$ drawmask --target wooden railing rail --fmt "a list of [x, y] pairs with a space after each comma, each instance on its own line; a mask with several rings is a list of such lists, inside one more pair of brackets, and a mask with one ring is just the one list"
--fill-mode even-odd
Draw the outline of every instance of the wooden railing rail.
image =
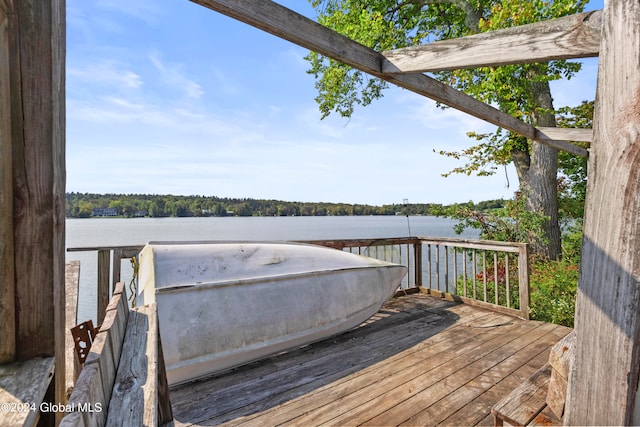
[[[403, 292], [418, 290], [442, 297], [452, 297], [469, 304], [478, 305], [523, 318], [529, 319], [529, 273], [527, 244], [450, 238], [420, 237], [399, 237], [391, 238], [308, 240], [297, 242], [316, 244], [405, 265], [409, 273], [400, 285]], [[137, 256], [143, 245], [115, 246], [70, 248], [68, 252], [92, 251], [97, 252], [98, 310], [98, 323], [100, 323], [114, 285], [121, 280], [121, 260]]]

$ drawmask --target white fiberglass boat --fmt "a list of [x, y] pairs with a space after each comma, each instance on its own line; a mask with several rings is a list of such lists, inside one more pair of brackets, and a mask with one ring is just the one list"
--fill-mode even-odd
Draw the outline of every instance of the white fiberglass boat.
[[324, 247], [291, 243], [245, 243], [235, 242], [207, 243], [150, 242], [141, 252], [139, 276], [141, 303], [157, 302], [161, 337], [169, 384], [184, 382], [246, 363], [282, 351], [323, 339], [355, 327], [377, 312], [384, 302], [394, 294], [407, 270], [403, 266]]

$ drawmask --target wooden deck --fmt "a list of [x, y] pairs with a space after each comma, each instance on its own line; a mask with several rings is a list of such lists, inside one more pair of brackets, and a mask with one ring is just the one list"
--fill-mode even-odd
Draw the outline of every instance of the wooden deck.
[[419, 294], [391, 299], [375, 317], [354, 330], [310, 346], [263, 360], [208, 379], [173, 388], [171, 397], [176, 425], [216, 425], [273, 426], [282, 424], [307, 426], [328, 425], [493, 425], [490, 408], [547, 362], [550, 347], [569, 332], [570, 328], [534, 321], [525, 321], [468, 305], [455, 303]]

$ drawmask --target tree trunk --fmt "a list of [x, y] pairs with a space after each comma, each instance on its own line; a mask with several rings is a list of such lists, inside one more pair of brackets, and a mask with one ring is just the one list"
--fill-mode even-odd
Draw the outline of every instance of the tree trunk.
[[[531, 166], [528, 174], [531, 191], [527, 196], [527, 208], [532, 212], [539, 213], [547, 217], [543, 225], [544, 236], [534, 236], [531, 246], [532, 252], [546, 257], [553, 260], [558, 259], [561, 255], [561, 237], [558, 215], [557, 175], [558, 165], [558, 151], [533, 140], [531, 151]], [[548, 82], [534, 82], [530, 85], [539, 110], [535, 116], [537, 126], [550, 127], [555, 127], [555, 117], [553, 113], [553, 104], [550, 89]]]
[[[550, 259], [558, 259], [561, 255], [561, 237], [558, 214], [557, 176], [558, 164], [558, 154], [556, 150], [532, 140], [530, 153], [519, 150], [513, 150], [511, 154], [519, 179], [520, 190], [526, 199], [526, 207], [529, 211], [543, 215], [548, 218], [542, 225], [543, 231], [542, 235], [532, 234], [531, 239], [531, 253], [540, 256]], [[552, 112], [553, 106], [550, 90], [548, 82], [535, 82], [535, 76], [532, 76], [531, 89], [539, 111], [535, 116], [536, 126], [555, 127], [555, 117]]]

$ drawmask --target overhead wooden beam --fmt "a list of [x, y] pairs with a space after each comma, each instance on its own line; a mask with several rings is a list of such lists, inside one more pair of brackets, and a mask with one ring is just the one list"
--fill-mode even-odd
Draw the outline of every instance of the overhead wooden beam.
[[547, 127], [537, 127], [538, 131], [545, 134], [549, 138], [555, 140], [574, 141], [587, 142], [591, 142], [593, 137], [593, 133], [592, 129], [588, 128], [569, 128]]
[[602, 11], [593, 11], [535, 23], [458, 38], [438, 41], [428, 44], [383, 52], [382, 73], [401, 73], [432, 72], [468, 68], [539, 62], [547, 62], [552, 60], [591, 57], [598, 56], [602, 21]]
[[638, 393], [640, 369], [640, 100], [640, 4], [637, 0], [607, 0], [605, 4], [602, 40], [594, 116], [594, 140], [591, 146], [581, 261], [575, 321], [576, 339], [575, 358], [569, 378], [567, 402], [564, 419], [564, 425], [636, 425], [640, 423]]
[[475, 99], [424, 74], [391, 75], [382, 72], [381, 65], [384, 58], [381, 54], [272, 1], [236, 0], [190, 0], [198, 4], [221, 13], [309, 49], [407, 89], [506, 129], [560, 150], [566, 151], [586, 158], [588, 153], [585, 149], [563, 141], [554, 141], [531, 126], [489, 105]]

